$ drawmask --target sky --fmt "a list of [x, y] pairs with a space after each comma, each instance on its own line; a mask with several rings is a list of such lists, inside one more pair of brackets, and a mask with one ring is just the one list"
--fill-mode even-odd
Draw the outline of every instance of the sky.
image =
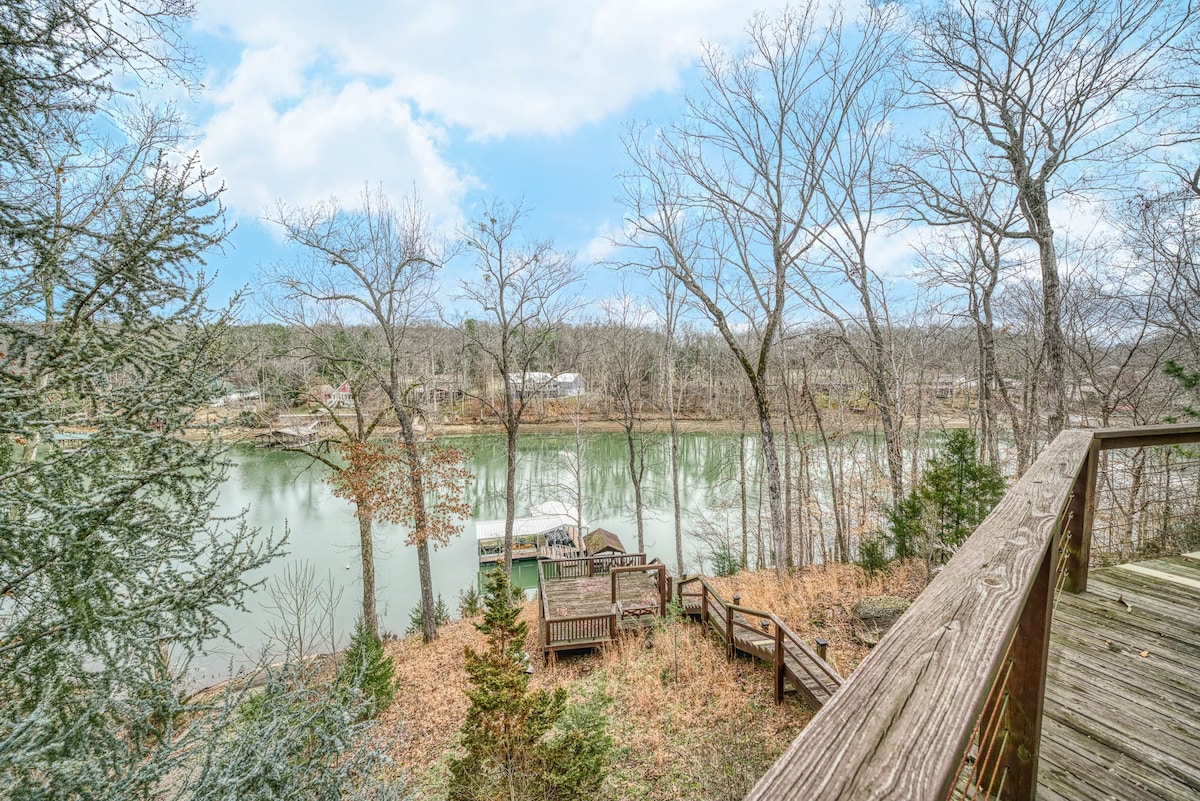
[[[686, 91], [696, 86], [698, 61], [704, 41], [737, 50], [754, 7], [730, 0], [611, 0], [601, 3], [540, 0], [333, 3], [323, 0], [200, 0], [188, 38], [204, 61], [203, 84], [191, 112], [201, 158], [228, 187], [223, 198], [235, 228], [223, 252], [208, 259], [207, 271], [218, 273], [211, 297], [220, 302], [244, 286], [254, 292], [258, 267], [291, 258], [277, 226], [264, 220], [280, 202], [295, 209], [335, 197], [344, 205], [354, 205], [365, 186], [380, 186], [396, 200], [415, 189], [441, 230], [450, 235], [491, 200], [522, 203], [529, 212], [523, 234], [573, 252], [587, 272], [583, 294], [598, 299], [619, 292], [619, 279], [605, 267], [588, 268], [609, 254], [608, 238], [623, 225], [616, 175], [626, 166], [621, 134], [630, 123], [664, 123], [678, 118]], [[771, 1], [756, 6], [770, 14], [784, 4]], [[252, 293], [245, 316], [256, 315]]]

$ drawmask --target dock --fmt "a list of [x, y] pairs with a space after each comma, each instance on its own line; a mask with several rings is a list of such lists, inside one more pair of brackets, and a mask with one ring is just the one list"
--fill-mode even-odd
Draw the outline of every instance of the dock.
[[644, 553], [546, 560], [539, 562], [538, 573], [540, 643], [546, 660], [563, 651], [594, 650], [616, 640], [622, 630], [644, 626], [647, 617], [664, 615], [671, 590], [665, 566], [660, 562], [648, 562]]
[[815, 711], [828, 701], [842, 684], [842, 679], [825, 660], [822, 640], [814, 650], [774, 614], [740, 605], [736, 596], [729, 602], [701, 575], [674, 579], [659, 560], [647, 561], [645, 554], [637, 553], [542, 561], [538, 569], [540, 643], [545, 660], [561, 652], [600, 649], [618, 638], [623, 631], [643, 627], [665, 614], [668, 601], [677, 600], [685, 616], [701, 624], [723, 643], [729, 659], [741, 656], [757, 659], [772, 668], [776, 702], [780, 704], [790, 687]]

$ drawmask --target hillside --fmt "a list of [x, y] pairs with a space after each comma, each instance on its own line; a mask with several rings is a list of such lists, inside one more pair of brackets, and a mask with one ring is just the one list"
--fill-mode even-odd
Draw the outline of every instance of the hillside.
[[[616, 757], [602, 794], [604, 798], [652, 801], [689, 797], [695, 799], [740, 799], [811, 718], [811, 711], [790, 696], [779, 708], [774, 704], [769, 670], [745, 659], [729, 663], [718, 643], [693, 622], [665, 621], [647, 633], [630, 635], [604, 653], [562, 659], [545, 667], [537, 654], [535, 602], [529, 601], [521, 614], [531, 627], [527, 650], [533, 655], [533, 687], [564, 686], [574, 701], [606, 695], [609, 730], [616, 744]], [[373, 735], [386, 743], [392, 771], [404, 777], [406, 788], [420, 799], [443, 799], [446, 765], [467, 708], [462, 652], [465, 646], [482, 647], [483, 639], [469, 620], [443, 625], [437, 640], [426, 646], [415, 636], [389, 642], [386, 651], [393, 658], [401, 687], [397, 702], [377, 721]], [[740, 593], [745, 604], [777, 612], [801, 637], [828, 639], [830, 661], [846, 676], [865, 656], [868, 649], [850, 636], [849, 611], [863, 595], [891, 594], [914, 598], [923, 585], [923, 569], [913, 564], [869, 580], [853, 565], [833, 565], [802, 570], [781, 587], [768, 572], [746, 572], [714, 581], [723, 591]]]

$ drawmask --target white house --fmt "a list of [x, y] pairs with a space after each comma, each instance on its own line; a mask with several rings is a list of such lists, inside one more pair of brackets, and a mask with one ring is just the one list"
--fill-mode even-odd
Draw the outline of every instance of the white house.
[[586, 386], [582, 375], [578, 373], [563, 373], [555, 375], [545, 372], [531, 372], [522, 374], [514, 373], [510, 374], [510, 391], [514, 397], [528, 398], [547, 398], [574, 397], [584, 393]]
[[510, 394], [514, 397], [521, 398], [552, 397], [551, 390], [553, 382], [553, 377], [550, 373], [544, 372], [531, 371], [523, 373], [509, 373]]
[[582, 374], [571, 372], [560, 374], [554, 377], [553, 381], [556, 391], [556, 397], [573, 397], [581, 395], [586, 391], [586, 384]]

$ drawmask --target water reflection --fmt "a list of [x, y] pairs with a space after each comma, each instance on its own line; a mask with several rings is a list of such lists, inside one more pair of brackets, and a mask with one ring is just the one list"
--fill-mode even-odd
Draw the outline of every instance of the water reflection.
[[[292, 563], [309, 562], [316, 566], [318, 580], [330, 575], [345, 589], [335, 612], [336, 628], [342, 638], [347, 637], [360, 607], [361, 590], [356, 523], [349, 503], [333, 495], [326, 479], [327, 470], [301, 454], [244, 447], [233, 450], [229, 472], [218, 499], [218, 515], [233, 515], [245, 510], [249, 524], [266, 534], [289, 531], [288, 553], [263, 570], [260, 578], [268, 581]], [[578, 472], [584, 518], [591, 527], [604, 527], [620, 535], [629, 551], [637, 548], [633, 492], [628, 476], [628, 451], [623, 434], [601, 434], [580, 436], [525, 435], [519, 440], [518, 485], [518, 514], [543, 501], [560, 500], [574, 506]], [[469, 494], [474, 514], [459, 537], [433, 552], [431, 562], [434, 588], [454, 613], [460, 592], [478, 582], [473, 519], [497, 519], [504, 514], [505, 444], [501, 435], [448, 438], [448, 442], [471, 451], [470, 468], [477, 478]], [[693, 522], [724, 498], [736, 493], [739, 438], [735, 435], [687, 434], [680, 437], [680, 460], [686, 555], [695, 567], [695, 544], [687, 534]], [[402, 634], [419, 596], [415, 549], [405, 543], [407, 533], [402, 527], [384, 524], [376, 526], [377, 589], [381, 630]], [[674, 565], [673, 523], [671, 518], [668, 463], [664, 438], [651, 448], [644, 486], [646, 552]], [[247, 611], [230, 610], [228, 618], [234, 638], [246, 651], [259, 656], [267, 626], [265, 587], [247, 600]], [[198, 660], [194, 681], [203, 685], [249, 662], [242, 651], [222, 645]], [[536, 583], [535, 574], [529, 569], [519, 579], [528, 586]], [[754, 448], [747, 447], [749, 469], [754, 470]]]

